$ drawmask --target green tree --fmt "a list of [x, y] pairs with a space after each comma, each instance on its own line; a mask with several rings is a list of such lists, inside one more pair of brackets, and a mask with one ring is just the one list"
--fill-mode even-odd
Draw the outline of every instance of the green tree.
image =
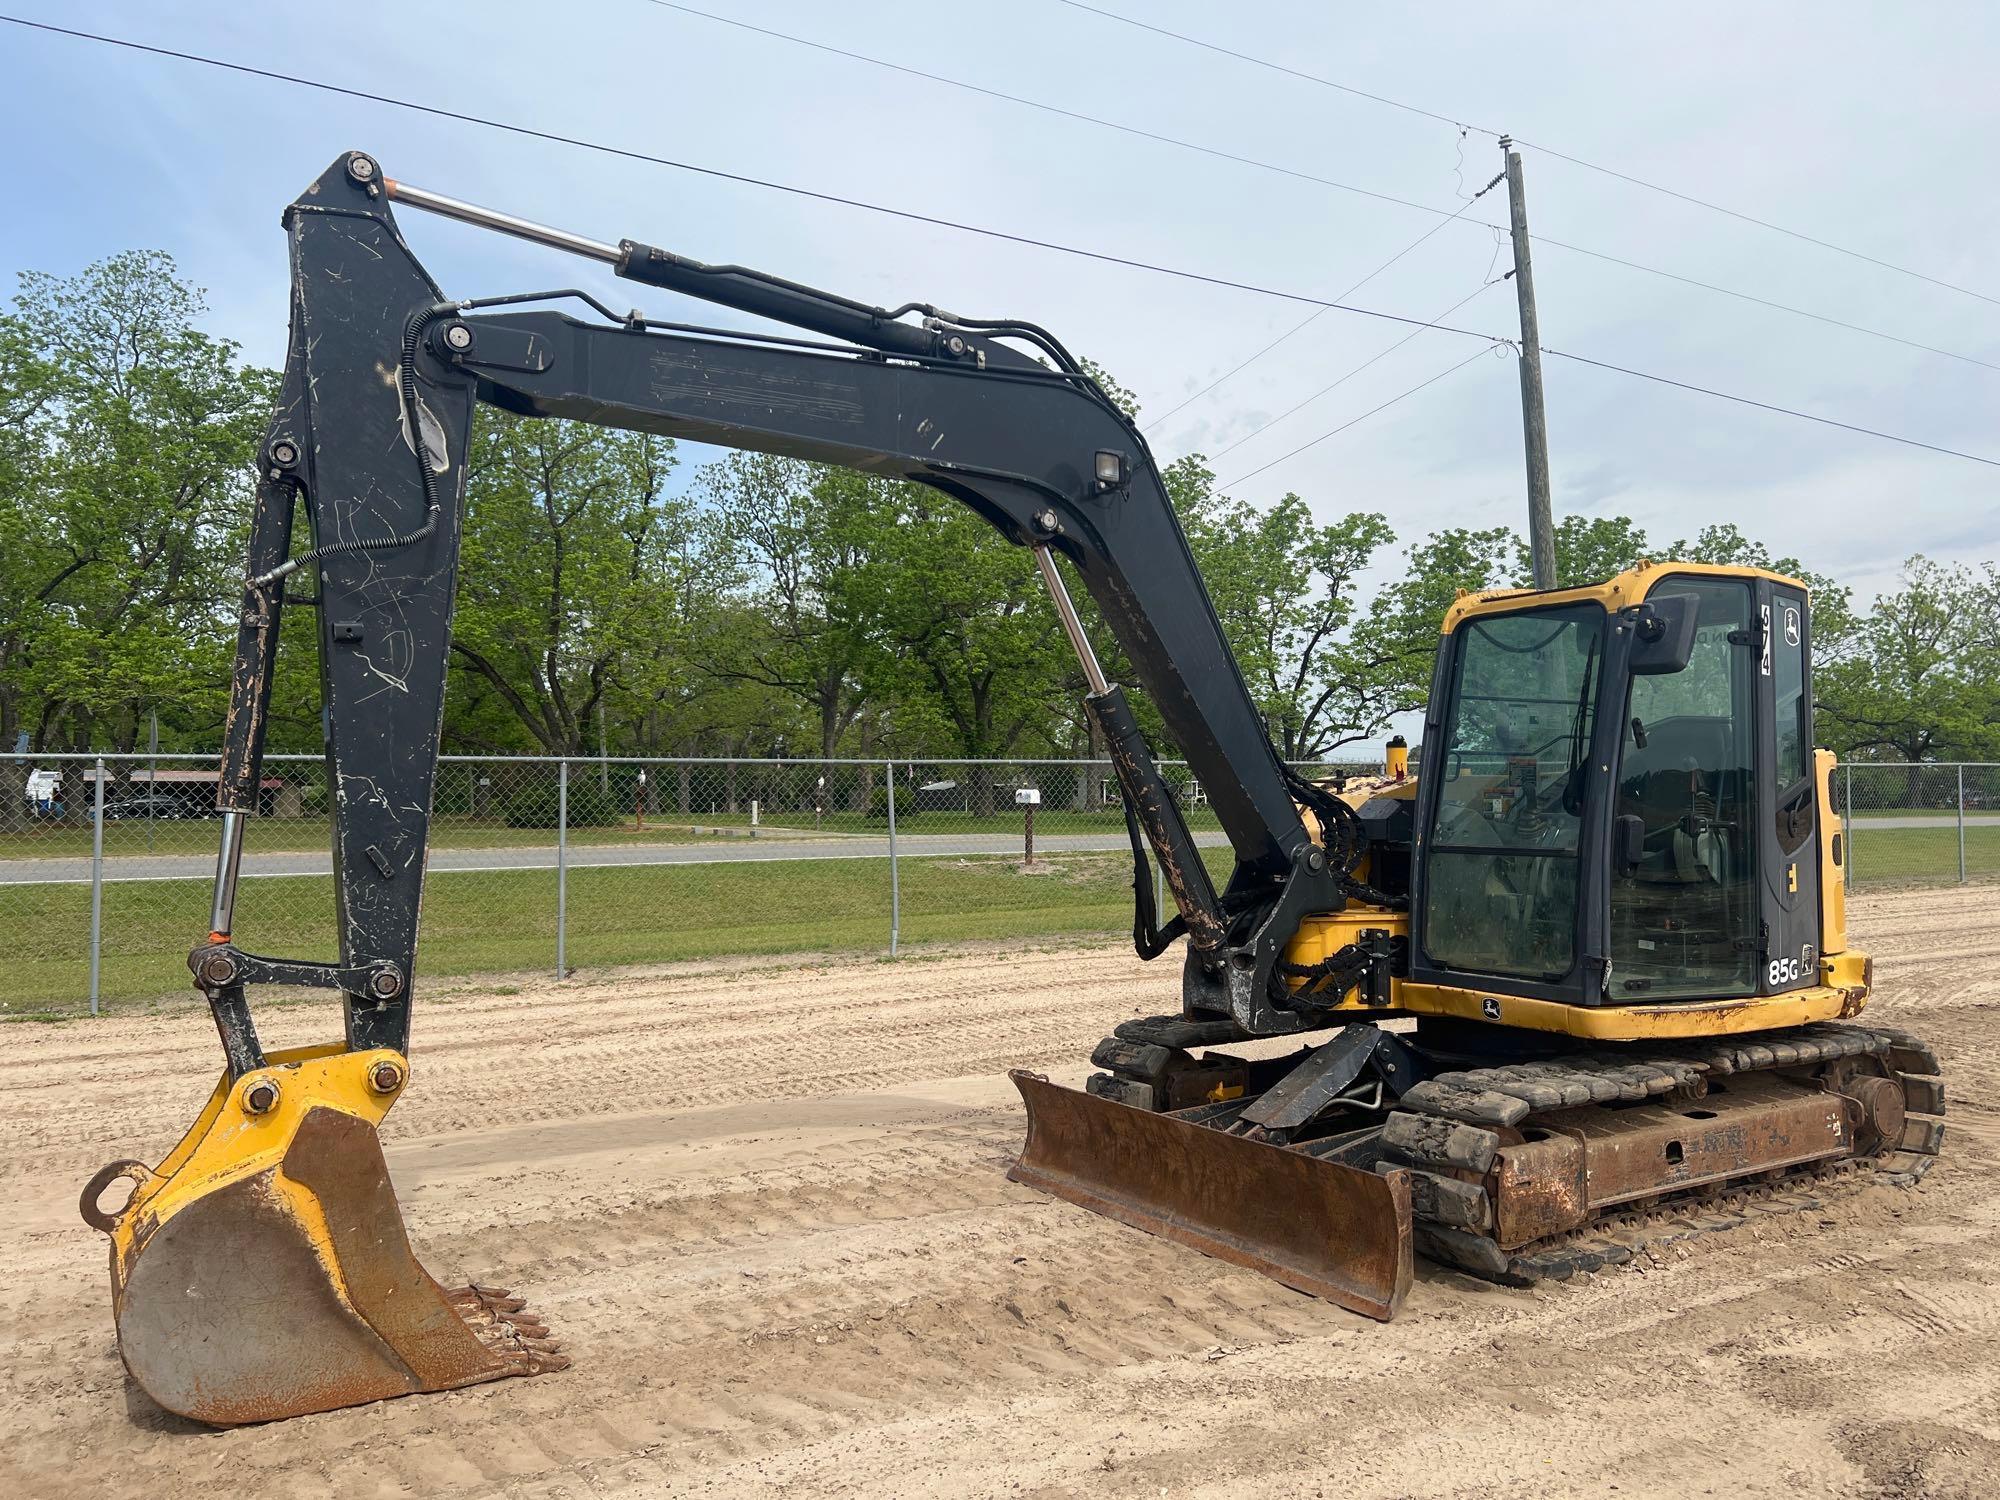
[[1914, 556], [1905, 565], [1898, 591], [1881, 596], [1852, 628], [1850, 647], [1843, 658], [1820, 669], [1816, 681], [1819, 738], [1841, 753], [1861, 758], [1915, 762], [1944, 758], [1987, 759], [2000, 754], [2000, 654], [1994, 653], [1996, 599], [1991, 566], [1979, 571]]
[[894, 524], [883, 528], [878, 547], [860, 580], [859, 602], [880, 622], [884, 652], [878, 657], [880, 680], [896, 702], [886, 735], [897, 748], [933, 743], [955, 755], [981, 759], [1011, 756], [1061, 715], [1056, 703], [1068, 680], [1066, 649], [1031, 552], [1008, 542], [960, 503], [925, 486], [899, 485], [892, 491]]
[[1425, 708], [1445, 614], [1461, 594], [1503, 586], [1518, 543], [1512, 530], [1502, 527], [1482, 530], [1451, 528], [1432, 534], [1407, 548], [1404, 573], [1381, 588], [1355, 631], [1348, 670], [1357, 698], [1351, 717], [1378, 732], [1398, 715]]
[[1372, 513], [1353, 514], [1319, 525], [1305, 501], [1291, 492], [1264, 510], [1218, 494], [1204, 460], [1197, 455], [1179, 461], [1168, 471], [1167, 484], [1229, 643], [1276, 749], [1287, 759], [1317, 758], [1374, 730], [1361, 687], [1355, 680], [1350, 628], [1355, 614], [1357, 576], [1394, 534], [1385, 517]]
[[1856, 621], [1851, 608], [1851, 591], [1828, 576], [1809, 569], [1794, 556], [1774, 556], [1766, 545], [1745, 536], [1733, 522], [1706, 526], [1691, 540], [1675, 541], [1665, 560], [1701, 562], [1716, 565], [1762, 568], [1798, 579], [1810, 592], [1811, 646], [1816, 668], [1823, 668], [1840, 660], [1853, 644]]
[[126, 252], [92, 265], [73, 278], [23, 272], [13, 312], [0, 322], [0, 690], [0, 734], [8, 744], [25, 728], [32, 746], [130, 750], [153, 704], [187, 733], [209, 741], [220, 728], [227, 673], [219, 668], [234, 634], [232, 619], [254, 455], [276, 386], [271, 373], [241, 365], [236, 345], [198, 330], [204, 294], [180, 278], [171, 258], [158, 252]]
[[718, 534], [718, 553], [732, 564], [736, 583], [751, 606], [711, 660], [711, 673], [725, 680], [755, 684], [798, 701], [813, 717], [820, 756], [831, 758], [868, 704], [876, 634], [862, 607], [861, 573], [894, 520], [885, 482], [847, 470], [762, 454], [737, 453], [704, 469], [696, 482]]
[[[1632, 567], [1649, 556], [1646, 533], [1629, 518], [1621, 516], [1591, 517], [1570, 514], [1557, 522], [1554, 535], [1557, 587], [1573, 587], [1600, 583]], [[1522, 587], [1531, 587], [1533, 582], [1532, 554], [1525, 539], [1517, 537], [1514, 546], [1514, 580]]]
[[672, 440], [554, 420], [522, 418], [483, 408], [476, 415], [466, 484], [465, 527], [453, 653], [459, 665], [489, 686], [540, 750], [553, 754], [583, 754], [592, 738], [594, 714], [616, 666], [626, 657], [675, 648], [678, 625], [677, 535], [693, 524], [693, 505], [664, 491], [675, 460]]

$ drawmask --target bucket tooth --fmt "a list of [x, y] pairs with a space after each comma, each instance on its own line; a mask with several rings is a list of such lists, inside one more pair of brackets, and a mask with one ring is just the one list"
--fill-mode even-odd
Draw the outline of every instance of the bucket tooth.
[[[408, 1242], [376, 1131], [390, 1101], [368, 1088], [369, 1069], [397, 1055], [328, 1048], [273, 1055], [267, 1068], [218, 1085], [200, 1119], [158, 1169], [113, 1162], [85, 1189], [84, 1217], [111, 1236], [113, 1307], [121, 1354], [135, 1381], [164, 1409], [216, 1426], [260, 1422], [404, 1395], [565, 1369], [569, 1364], [544, 1322], [509, 1291], [478, 1285], [444, 1289], [423, 1270]], [[140, 1182], [125, 1208], [106, 1214], [95, 1198], [114, 1176]], [[261, 1111], [243, 1106], [254, 1085]]]
[[1233, 1263], [1375, 1319], [1388, 1320], [1401, 1305], [1414, 1277], [1409, 1175], [1400, 1169], [1377, 1173], [1052, 1084], [1038, 1075], [1016, 1069], [1009, 1075], [1020, 1090], [1028, 1118], [1028, 1138], [1010, 1179]]

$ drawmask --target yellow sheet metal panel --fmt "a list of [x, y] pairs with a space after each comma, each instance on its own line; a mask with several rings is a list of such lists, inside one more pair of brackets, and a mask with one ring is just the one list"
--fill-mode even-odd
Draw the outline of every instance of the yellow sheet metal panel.
[[1845, 989], [1822, 985], [1773, 996], [1710, 1001], [1682, 1001], [1657, 1005], [1585, 1007], [1451, 986], [1398, 982], [1392, 985], [1393, 1008], [1411, 1014], [1447, 1016], [1603, 1041], [1693, 1038], [1771, 1030], [1852, 1017], [1866, 1004], [1866, 988]]
[[1467, 618], [1511, 612], [1524, 608], [1595, 602], [1611, 613], [1644, 600], [1651, 588], [1669, 574], [1724, 578], [1762, 578], [1804, 590], [1807, 586], [1799, 580], [1765, 569], [1669, 561], [1660, 563], [1644, 562], [1602, 583], [1545, 591], [1515, 588], [1463, 593], [1444, 614], [1440, 631], [1447, 636]]
[[1843, 953], [1847, 947], [1844, 862], [1847, 856], [1840, 820], [1835, 814], [1832, 786], [1836, 757], [1830, 750], [1818, 749], [1814, 751], [1820, 860], [1821, 951], [1823, 955]]
[[[1385, 930], [1393, 937], [1408, 937], [1409, 914], [1357, 903], [1338, 913], [1310, 915], [1304, 918], [1285, 951], [1285, 962], [1305, 966], [1316, 965], [1356, 940], [1363, 930]], [[1358, 988], [1344, 996], [1335, 1008], [1345, 1012], [1388, 1014], [1386, 1010], [1363, 1003]], [[1289, 984], [1295, 989], [1305, 980], [1289, 980]]]

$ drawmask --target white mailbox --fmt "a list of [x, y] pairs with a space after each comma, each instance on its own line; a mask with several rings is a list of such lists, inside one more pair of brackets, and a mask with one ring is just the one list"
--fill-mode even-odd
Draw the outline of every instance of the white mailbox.
[[1035, 788], [1018, 788], [1015, 795], [1017, 805], [1028, 807], [1040, 805], [1041, 799], [1039, 790]]

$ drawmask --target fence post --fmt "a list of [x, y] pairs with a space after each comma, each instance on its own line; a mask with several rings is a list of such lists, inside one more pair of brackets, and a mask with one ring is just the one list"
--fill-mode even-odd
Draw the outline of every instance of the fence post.
[[891, 919], [889, 953], [892, 958], [898, 952], [900, 916], [899, 870], [897, 851], [894, 762], [890, 761], [886, 767], [888, 837], [891, 886]]
[[1961, 885], [1967, 881], [1965, 800], [1964, 781], [1964, 766], [1961, 762], [1957, 767], [1957, 813], [1958, 877]]
[[556, 938], [556, 977], [559, 981], [566, 977], [567, 813], [569, 778], [568, 760], [564, 758], [559, 764], [558, 807], [558, 840]]
[[91, 917], [89, 955], [89, 1009], [92, 1016], [99, 1015], [100, 999], [102, 915], [104, 808], [105, 764], [100, 756], [95, 762], [93, 809], [93, 841], [91, 895]]
[[1843, 868], [1843, 884], [1846, 889], [1852, 890], [1852, 869], [1854, 860], [1852, 763], [1847, 763], [1843, 768], [1845, 775], [1845, 796], [1842, 816], [1844, 853]]

